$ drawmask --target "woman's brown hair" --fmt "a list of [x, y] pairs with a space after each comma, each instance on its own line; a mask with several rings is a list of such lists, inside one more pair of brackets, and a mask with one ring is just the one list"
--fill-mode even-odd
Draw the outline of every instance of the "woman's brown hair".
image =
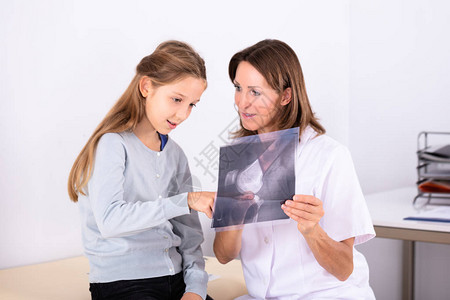
[[[271, 87], [280, 95], [288, 88], [292, 88], [292, 98], [288, 105], [280, 106], [276, 115], [273, 120], [275, 127], [280, 130], [296, 127], [300, 127], [300, 134], [309, 125], [319, 134], [324, 134], [325, 130], [315, 116], [311, 108], [307, 94], [301, 66], [298, 58], [292, 48], [282, 41], [271, 39], [266, 39], [235, 54], [231, 59], [229, 65], [229, 77], [234, 84], [237, 68], [240, 63], [245, 61], [251, 64], [265, 79]], [[241, 128], [233, 133], [234, 137], [239, 137], [253, 135], [258, 132], [246, 130], [240, 122]]]
[[68, 190], [69, 196], [72, 201], [77, 202], [79, 193], [85, 195], [84, 189], [88, 182], [92, 173], [96, 147], [101, 137], [106, 133], [113, 133], [134, 130], [145, 114], [145, 97], [140, 93], [139, 85], [141, 78], [145, 76], [149, 77], [154, 88], [173, 83], [186, 77], [190, 76], [204, 80], [206, 85], [206, 71], [204, 61], [193, 48], [184, 42], [176, 41], [167, 41], [160, 44], [153, 53], [143, 58], [137, 66], [135, 75], [128, 87], [123, 94], [117, 101], [95, 130], [73, 164], [68, 180]]

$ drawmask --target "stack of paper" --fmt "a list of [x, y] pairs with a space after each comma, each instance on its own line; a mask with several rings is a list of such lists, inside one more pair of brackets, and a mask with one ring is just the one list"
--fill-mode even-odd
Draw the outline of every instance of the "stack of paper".
[[418, 187], [421, 192], [426, 193], [450, 193], [450, 180], [428, 180], [418, 185]]
[[437, 146], [428, 148], [428, 149], [421, 154], [421, 158], [436, 162], [450, 162], [450, 145], [446, 145], [444, 146]]
[[450, 222], [450, 206], [438, 206], [430, 208], [429, 205], [427, 208], [421, 211], [414, 215], [404, 218], [404, 220], [426, 221], [437, 222]]

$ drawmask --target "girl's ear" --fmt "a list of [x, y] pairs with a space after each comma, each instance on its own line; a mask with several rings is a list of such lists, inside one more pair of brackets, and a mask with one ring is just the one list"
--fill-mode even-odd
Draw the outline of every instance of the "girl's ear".
[[147, 76], [143, 76], [140, 80], [139, 85], [139, 89], [141, 93], [141, 94], [145, 99], [150, 94], [151, 88], [152, 86], [150, 78]]
[[292, 99], [292, 88], [289, 87], [285, 89], [282, 94], [281, 105], [284, 105], [282, 106], [289, 104]]

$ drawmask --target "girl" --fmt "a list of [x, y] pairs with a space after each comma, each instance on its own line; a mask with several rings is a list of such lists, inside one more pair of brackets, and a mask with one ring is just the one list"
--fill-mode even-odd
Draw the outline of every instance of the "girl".
[[93, 299], [205, 299], [207, 279], [200, 245], [204, 239], [196, 210], [203, 212], [210, 218], [215, 193], [206, 192], [192, 192], [191, 178], [187, 160], [182, 149], [167, 135], [188, 117], [206, 88], [206, 72], [203, 59], [187, 44], [175, 40], [161, 43], [152, 54], [143, 58], [136, 68], [136, 74], [127, 89], [96, 129], [75, 161], [69, 176], [68, 189], [71, 200], [79, 203], [84, 248], [90, 264], [90, 290]]
[[368, 266], [363, 256], [353, 247], [374, 237], [374, 231], [366, 204], [359, 185], [349, 152], [344, 146], [324, 135], [325, 131], [313, 114], [306, 92], [301, 66], [295, 53], [287, 44], [276, 40], [265, 40], [235, 54], [229, 64], [229, 76], [235, 87], [235, 102], [240, 118], [241, 128], [234, 134], [239, 137], [299, 127], [301, 143], [297, 146], [295, 172], [295, 195], [280, 206], [290, 219], [286, 221], [273, 221], [263, 224], [244, 225], [229, 231], [216, 232], [213, 251], [220, 262], [226, 263], [240, 255], [249, 294], [239, 299], [373, 299], [374, 295], [368, 283]]

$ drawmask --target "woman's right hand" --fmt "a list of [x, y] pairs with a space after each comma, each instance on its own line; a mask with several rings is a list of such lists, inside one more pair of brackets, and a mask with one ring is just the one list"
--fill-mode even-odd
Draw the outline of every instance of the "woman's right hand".
[[214, 205], [214, 201], [216, 197], [216, 193], [214, 192], [189, 192], [188, 195], [188, 205], [190, 209], [193, 209], [197, 211], [205, 213], [207, 217], [211, 219], [212, 217], [212, 212]]

